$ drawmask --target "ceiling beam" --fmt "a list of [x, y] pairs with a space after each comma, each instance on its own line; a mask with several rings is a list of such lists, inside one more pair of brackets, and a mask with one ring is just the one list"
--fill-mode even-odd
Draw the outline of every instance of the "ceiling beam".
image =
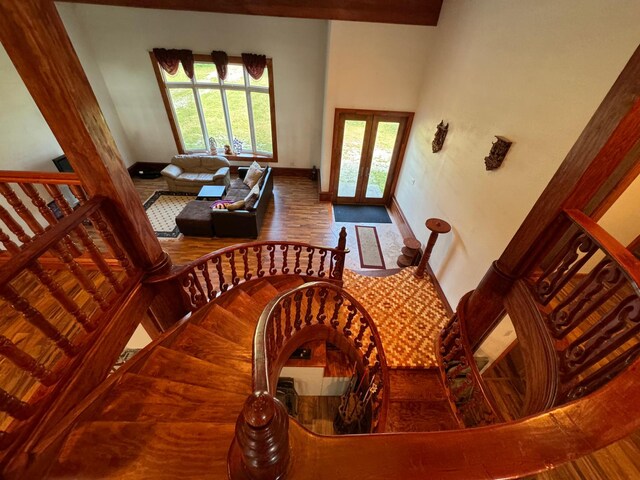
[[179, 10], [286, 17], [337, 20], [433, 26], [437, 24], [443, 0], [278, 0], [61, 0], [70, 3], [83, 3], [144, 8]]

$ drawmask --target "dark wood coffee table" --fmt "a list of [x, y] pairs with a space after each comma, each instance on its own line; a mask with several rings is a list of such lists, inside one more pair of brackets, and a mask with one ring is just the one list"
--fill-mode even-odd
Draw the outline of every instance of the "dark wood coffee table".
[[226, 191], [226, 186], [220, 186], [217, 185], [213, 186], [203, 186], [200, 190], [195, 200], [204, 200], [209, 201], [220, 200], [225, 195]]

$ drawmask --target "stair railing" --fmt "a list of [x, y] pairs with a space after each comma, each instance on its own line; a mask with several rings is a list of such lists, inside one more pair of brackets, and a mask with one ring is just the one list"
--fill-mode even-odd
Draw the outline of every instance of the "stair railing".
[[345, 257], [349, 251], [346, 247], [346, 230], [343, 226], [340, 233], [338, 244], [336, 248], [314, 246], [306, 243], [281, 241], [260, 241], [233, 245], [210, 253], [186, 265], [177, 268], [169, 274], [151, 277], [144, 283], [153, 284], [176, 281], [181, 285], [184, 304], [189, 311], [194, 311], [231, 289], [250, 280], [279, 275], [298, 275], [308, 279], [319, 279], [341, 284], [344, 269]]
[[371, 432], [383, 432], [389, 400], [389, 382], [386, 361], [381, 341], [374, 322], [360, 303], [336, 284], [325, 282], [310, 282], [280, 295], [268, 304], [258, 322], [254, 336], [253, 353], [253, 392], [246, 402], [236, 424], [236, 435], [229, 454], [229, 476], [234, 479], [280, 479], [286, 474], [289, 464], [289, 419], [285, 408], [275, 397], [277, 380], [281, 369], [295, 349], [308, 341], [322, 339], [332, 343], [342, 350], [357, 367], [358, 372], [368, 385], [371, 396]]
[[[43, 205], [35, 187], [19, 177], [11, 177], [34, 202], [49, 225], [44, 228], [7, 184], [7, 172], [3, 172], [0, 182], [0, 190], [32, 233], [27, 233], [20, 222], [4, 208], [0, 207], [0, 216], [11, 232], [0, 231], [0, 241], [5, 249], [5, 257], [11, 259], [0, 265], [0, 297], [5, 305], [0, 333], [0, 410], [4, 426], [0, 432], [0, 449], [6, 452], [27, 436], [57, 397], [66, 381], [69, 380], [104, 330], [121, 302], [141, 280], [142, 272], [133, 265], [115, 231], [106, 219], [105, 210], [111, 208], [103, 198], [87, 199], [76, 181], [62, 174], [40, 179], [46, 190], [50, 192], [60, 213], [58, 217], [52, 216], [52, 206]], [[73, 208], [58, 188], [60, 184], [70, 185], [79, 204]], [[84, 262], [77, 261], [82, 255]]]

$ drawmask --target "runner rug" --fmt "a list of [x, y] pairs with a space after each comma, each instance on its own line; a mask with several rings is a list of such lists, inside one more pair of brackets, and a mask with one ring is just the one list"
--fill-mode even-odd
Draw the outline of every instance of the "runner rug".
[[383, 254], [375, 226], [366, 226], [356, 225], [355, 228], [361, 267], [363, 268], [380, 269], [386, 269]]
[[188, 193], [164, 191], [157, 191], [144, 203], [144, 207], [157, 237], [165, 237], [174, 238], [178, 236], [180, 232], [175, 222], [176, 216], [181, 212], [188, 202], [195, 200], [195, 195]]

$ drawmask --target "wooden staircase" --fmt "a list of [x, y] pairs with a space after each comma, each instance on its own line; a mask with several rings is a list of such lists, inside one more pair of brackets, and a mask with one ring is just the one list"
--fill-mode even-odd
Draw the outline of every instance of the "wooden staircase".
[[279, 293], [300, 286], [304, 281], [296, 275], [258, 280], [239, 287], [220, 297], [217, 301], [194, 314], [192, 318], [167, 345], [153, 347], [141, 364], [124, 374], [119, 382], [98, 401], [90, 418], [76, 425], [67, 438], [49, 474], [49, 478], [227, 478], [227, 451], [233, 439], [235, 424], [244, 402], [251, 391], [251, 365], [253, 336], [256, 323], [265, 306]]

